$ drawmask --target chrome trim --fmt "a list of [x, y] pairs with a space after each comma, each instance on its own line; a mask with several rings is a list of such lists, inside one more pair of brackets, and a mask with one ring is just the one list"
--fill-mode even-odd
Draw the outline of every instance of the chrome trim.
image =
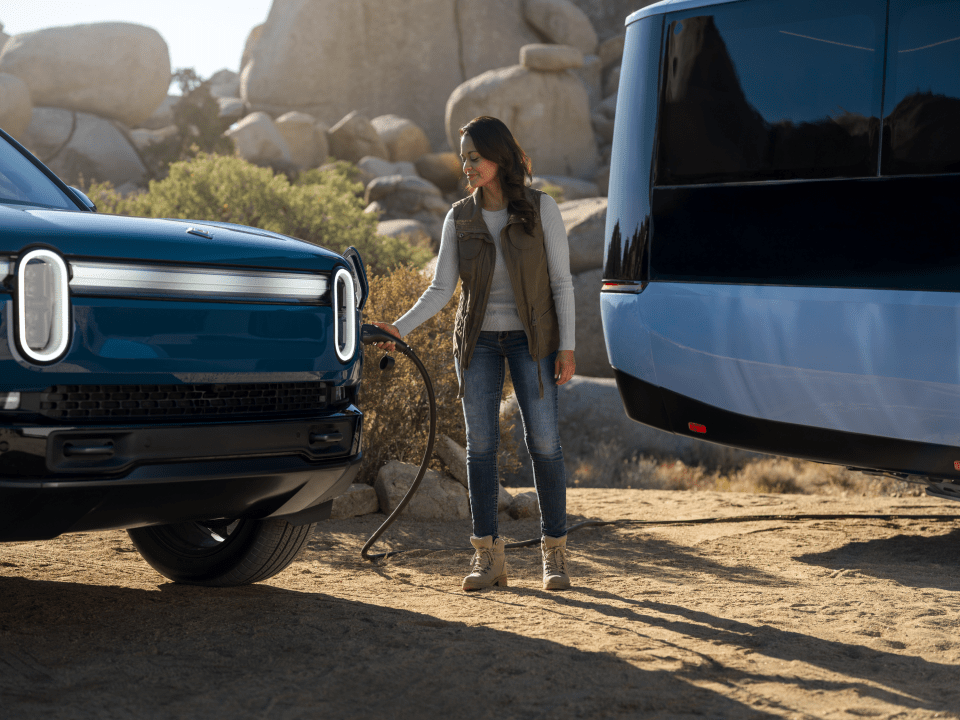
[[[335, 347], [338, 358], [345, 362], [352, 358], [356, 350], [357, 322], [356, 297], [353, 275], [348, 269], [340, 267], [336, 272], [333, 281], [333, 303]], [[345, 324], [345, 338], [341, 338], [339, 311], [340, 306], [339, 287], [341, 277], [343, 281], [344, 291], [345, 296], [343, 305], [348, 314]], [[341, 351], [341, 340], [344, 344]]]
[[[31, 360], [38, 362], [52, 362], [61, 356], [66, 349], [70, 338], [70, 321], [69, 276], [66, 263], [61, 256], [50, 250], [41, 248], [33, 250], [18, 258], [17, 267], [17, 321], [18, 343], [21, 351]], [[52, 263], [57, 276], [57, 296], [54, 301], [54, 317], [52, 349], [44, 351], [37, 351], [29, 347], [26, 337], [26, 321], [25, 302], [27, 286], [25, 272], [30, 260], [37, 258]]]
[[319, 302], [329, 289], [329, 280], [324, 274], [292, 273], [247, 270], [215, 269], [138, 264], [124, 264], [87, 261], [73, 261], [70, 266], [74, 274], [69, 287], [74, 294], [81, 295], [139, 296], [173, 298], [246, 298], [279, 301]]
[[212, 234], [197, 228], [191, 227], [186, 230], [186, 233], [190, 234], [207, 239], [211, 239], [213, 238]]

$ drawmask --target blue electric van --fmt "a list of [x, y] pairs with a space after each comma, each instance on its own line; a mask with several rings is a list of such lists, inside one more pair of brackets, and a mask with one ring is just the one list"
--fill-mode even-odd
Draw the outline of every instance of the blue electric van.
[[628, 17], [612, 154], [601, 306], [608, 353], [628, 416], [654, 427], [726, 445], [838, 464], [927, 484], [928, 493], [960, 500], [960, 0], [669, 0], [642, 9]]

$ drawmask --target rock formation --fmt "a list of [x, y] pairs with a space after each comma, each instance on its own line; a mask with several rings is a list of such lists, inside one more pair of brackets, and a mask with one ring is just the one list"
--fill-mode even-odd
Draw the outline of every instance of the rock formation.
[[[458, 146], [458, 128], [480, 114], [497, 116], [508, 125], [523, 148], [532, 159], [534, 172], [577, 177], [592, 177], [599, 165], [599, 157], [591, 125], [587, 93], [582, 82], [566, 70], [546, 71], [518, 65], [489, 71], [471, 79], [456, 88], [447, 102], [445, 118], [448, 142], [452, 148]], [[572, 63], [573, 53], [580, 54], [574, 48], [539, 46], [523, 52], [523, 56], [536, 65], [558, 67], [562, 58]]]
[[129, 127], [135, 127], [152, 114], [165, 98], [170, 81], [170, 62], [166, 43], [156, 30], [131, 23], [96, 23], [85, 25], [50, 28], [11, 37], [0, 54], [0, 72], [18, 76], [28, 87], [34, 105], [80, 111], [121, 121]]

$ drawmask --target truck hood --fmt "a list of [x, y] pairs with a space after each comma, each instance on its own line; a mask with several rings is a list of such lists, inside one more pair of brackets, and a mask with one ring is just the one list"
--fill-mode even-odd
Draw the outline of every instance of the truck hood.
[[[26, 246], [40, 244], [52, 246], [68, 257], [173, 263], [204, 264], [309, 271], [329, 271], [340, 258], [337, 254], [307, 242], [254, 228], [225, 223], [131, 217], [0, 204], [0, 253], [17, 253]], [[210, 235], [210, 239], [188, 232], [191, 228]]]

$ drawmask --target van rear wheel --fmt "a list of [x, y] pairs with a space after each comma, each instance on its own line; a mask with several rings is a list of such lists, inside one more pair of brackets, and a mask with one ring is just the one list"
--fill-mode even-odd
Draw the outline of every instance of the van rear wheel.
[[295, 526], [278, 519], [219, 519], [128, 529], [128, 535], [143, 558], [160, 574], [178, 583], [211, 586], [237, 586], [261, 581], [276, 575], [290, 565], [307, 542], [314, 524]]

